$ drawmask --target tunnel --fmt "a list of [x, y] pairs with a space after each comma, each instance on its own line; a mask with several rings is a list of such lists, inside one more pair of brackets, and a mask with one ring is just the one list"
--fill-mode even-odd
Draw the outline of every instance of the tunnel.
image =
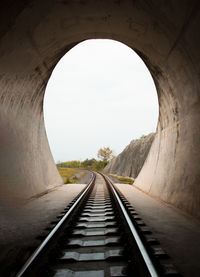
[[43, 98], [46, 85], [53, 69], [61, 57], [74, 46], [84, 40], [94, 38], [108, 38], [123, 42], [136, 51], [146, 64], [151, 73], [156, 85], [159, 102], [159, 119], [156, 137], [147, 160], [136, 182], [141, 189], [198, 217], [199, 203], [199, 81], [198, 61], [199, 61], [197, 28], [199, 23], [197, 2], [181, 1], [181, 9], [178, 2], [158, 3], [154, 1], [116, 1], [89, 3], [85, 1], [55, 1], [39, 3], [32, 1], [26, 4], [21, 1], [14, 2], [10, 1], [10, 6], [2, 3], [1, 46], [1, 161], [1, 195], [5, 201], [19, 201], [41, 193], [62, 183], [57, 173], [49, 148], [44, 126], [43, 113]]
[[172, 205], [197, 218], [199, 217], [199, 199], [200, 164], [199, 143], [200, 139], [199, 78], [199, 62], [200, 58], [198, 29], [200, 25], [199, 8], [199, 1], [122, 1], [118, 0], [106, 1], [70, 1], [66, 0], [54, 1], [10, 1], [1, 2], [1, 20], [0, 31], [1, 41], [0, 48], [1, 84], [0, 101], [1, 105], [0, 116], [0, 188], [1, 202], [5, 205], [12, 205], [48, 191], [62, 183], [55, 166], [48, 143], [44, 125], [43, 110], [43, 101], [45, 88], [55, 66], [64, 54], [81, 41], [98, 38], [117, 40], [131, 47], [143, 60], [151, 73], [157, 89], [159, 105], [159, 118], [156, 136], [147, 159], [136, 181], [135, 185], [150, 195]]
[[[199, 220], [200, 194], [200, 155], [199, 151], [200, 131], [200, 110], [199, 106], [200, 86], [199, 76], [200, 72], [200, 40], [199, 36], [200, 20], [200, 5], [198, 0], [167, 1], [145, 0], [94, 0], [52, 0], [48, 1], [22, 0], [2, 0], [0, 6], [1, 21], [0, 28], [0, 65], [1, 69], [0, 88], [0, 190], [1, 210], [7, 214], [11, 214], [28, 202], [61, 186], [63, 182], [57, 171], [49, 146], [44, 124], [43, 105], [45, 89], [54, 67], [65, 54], [77, 44], [88, 39], [110, 39], [124, 43], [136, 52], [144, 62], [152, 75], [157, 90], [159, 106], [159, 116], [156, 135], [148, 156], [141, 171], [134, 184], [142, 192], [180, 211], [195, 220]], [[18, 217], [12, 214], [9, 224], [17, 228]], [[46, 220], [46, 211], [36, 207], [36, 212]], [[195, 245], [195, 240], [188, 236], [187, 243]], [[31, 220], [32, 214], [27, 208], [25, 216]], [[56, 209], [57, 202], [53, 201], [51, 209]], [[21, 235], [19, 244], [28, 237]], [[76, 193], [72, 195], [69, 187], [67, 194], [73, 198]], [[2, 231], [8, 233], [4, 228], [7, 224], [2, 223]], [[8, 235], [14, 238], [16, 229]], [[199, 276], [195, 268], [193, 276]], [[183, 256], [188, 253], [180, 249]], [[13, 246], [10, 238], [9, 245]], [[7, 255], [11, 259], [11, 252]], [[192, 271], [189, 267], [188, 274]], [[173, 247], [169, 247], [173, 253]]]

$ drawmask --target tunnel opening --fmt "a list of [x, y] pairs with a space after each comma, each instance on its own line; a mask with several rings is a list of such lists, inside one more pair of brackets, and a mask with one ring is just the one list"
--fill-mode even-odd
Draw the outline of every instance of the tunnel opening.
[[156, 127], [158, 118], [158, 105], [157, 94], [153, 80], [146, 66], [136, 53], [131, 49], [122, 43], [112, 40], [95, 39], [82, 42], [70, 50], [57, 64], [48, 82], [45, 94], [44, 103], [44, 115], [47, 135], [55, 161], [83, 160], [97, 158], [97, 152], [100, 147], [109, 146], [114, 150], [115, 155], [119, 154], [132, 140], [156, 131]]

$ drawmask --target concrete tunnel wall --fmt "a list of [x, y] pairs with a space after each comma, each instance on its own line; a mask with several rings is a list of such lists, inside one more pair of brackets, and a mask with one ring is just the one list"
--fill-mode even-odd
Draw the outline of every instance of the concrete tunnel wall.
[[146, 192], [163, 200], [199, 218], [200, 196], [199, 186], [200, 178], [200, 155], [199, 151], [200, 133], [199, 82], [200, 64], [199, 39], [200, 17], [200, 10], [199, 1], [184, 0], [178, 1], [136, 1], [104, 0], [90, 1], [78, 0], [70, 1], [66, 0], [60, 1], [14, 1], [1, 1], [0, 48], [0, 66], [1, 70], [0, 89], [0, 192], [1, 202], [6, 205], [32, 197], [62, 183], [61, 179], [56, 170], [48, 144], [45, 131], [43, 113], [43, 98], [46, 85], [53, 69], [61, 57], [70, 49], [80, 41], [93, 38], [107, 38], [121, 41], [136, 51], [145, 62], [151, 73], [157, 88], [159, 103], [159, 120], [157, 130], [157, 135], [144, 166], [136, 181], [136, 185]]

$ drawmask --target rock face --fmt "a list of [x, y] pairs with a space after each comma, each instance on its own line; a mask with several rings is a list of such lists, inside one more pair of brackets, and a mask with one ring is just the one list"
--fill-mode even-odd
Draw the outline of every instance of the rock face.
[[150, 134], [144, 138], [139, 139], [135, 140], [132, 140], [128, 146], [115, 158], [105, 167], [104, 171], [107, 173], [112, 173], [121, 176], [131, 177], [136, 178], [138, 175], [146, 159], [153, 141], [156, 134], [152, 133]]

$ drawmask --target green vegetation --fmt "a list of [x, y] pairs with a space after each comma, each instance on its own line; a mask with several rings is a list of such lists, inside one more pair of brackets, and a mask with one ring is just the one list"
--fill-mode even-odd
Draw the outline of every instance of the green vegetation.
[[70, 161], [58, 163], [57, 165], [60, 169], [65, 168], [71, 169], [75, 168], [92, 170], [96, 170], [100, 171], [104, 169], [104, 168], [108, 163], [108, 161], [106, 160], [103, 161], [94, 159], [87, 159], [82, 162], [80, 161]]
[[134, 183], [134, 179], [130, 177], [126, 177], [114, 175], [115, 174], [109, 174], [114, 177], [124, 184], [128, 184], [132, 185]]
[[134, 179], [133, 178], [125, 177], [118, 177], [119, 181], [120, 181], [125, 184], [133, 184], [134, 183]]
[[109, 161], [113, 156], [112, 154], [113, 152], [109, 147], [99, 148], [98, 154], [97, 154], [100, 159], [101, 160], [91, 159], [87, 159], [83, 161], [77, 161], [77, 160], [62, 162], [58, 162], [57, 165], [58, 170], [60, 174], [63, 179], [65, 184], [68, 183], [76, 183], [77, 179], [80, 179], [87, 173], [83, 172], [83, 169], [89, 170], [102, 171]]
[[58, 171], [63, 179], [63, 180], [65, 184], [72, 183], [76, 183], [77, 181], [78, 180], [82, 178], [86, 173], [83, 171], [79, 169], [73, 168], [61, 167], [57, 166]]
[[66, 168], [82, 168], [81, 163], [82, 162], [78, 161], [74, 160], [74, 161], [61, 162], [57, 163], [58, 168], [59, 167]]
[[95, 170], [100, 171], [104, 169], [104, 168], [113, 157], [113, 151], [108, 147], [103, 147], [105, 148], [100, 148], [97, 155], [100, 159], [101, 160], [91, 159], [87, 159], [81, 162], [82, 161], [72, 160], [74, 161], [59, 162], [57, 163], [57, 167], [60, 168], [60, 172], [62, 168], [71, 168], [82, 169]]
[[145, 134], [141, 135], [140, 139], [143, 139], [147, 137], [147, 135], [143, 135]]

